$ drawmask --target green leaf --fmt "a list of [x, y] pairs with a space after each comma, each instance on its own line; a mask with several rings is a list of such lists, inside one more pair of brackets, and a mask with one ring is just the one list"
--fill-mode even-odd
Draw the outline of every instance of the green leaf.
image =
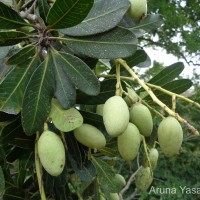
[[21, 189], [23, 188], [14, 187], [16, 186], [13, 186], [6, 188], [5, 193], [3, 197], [3, 200], [24, 200], [25, 198], [25, 192]]
[[13, 31], [0, 31], [0, 46], [8, 46], [17, 44], [24, 40], [29, 38], [31, 36], [24, 33], [25, 32]]
[[0, 197], [1, 197], [5, 189], [5, 181], [3, 171], [0, 165]]
[[72, 38], [74, 37], [66, 37], [60, 38], [65, 41], [68, 47], [70, 48], [76, 53], [84, 55], [95, 58], [106, 58], [110, 59], [127, 57], [130, 56], [136, 51], [137, 47], [137, 40], [134, 34], [131, 32], [125, 29], [121, 28], [116, 28], [107, 32], [92, 36], [78, 37]]
[[86, 17], [93, 5], [94, 0], [56, 0], [55, 2], [49, 11], [48, 16], [47, 14], [47, 19], [48, 25], [49, 23], [48, 29], [59, 29], [71, 27], [76, 25], [80, 23]]
[[115, 174], [111, 166], [109, 165], [104, 161], [98, 158], [96, 158], [92, 157], [92, 162], [96, 169], [97, 177], [99, 181], [101, 187], [104, 193], [108, 194], [112, 192], [112, 193], [119, 192], [119, 187], [118, 185], [114, 183], [114, 178]]
[[57, 63], [54, 57], [53, 58], [54, 65], [55, 77], [56, 83], [55, 92], [55, 96], [61, 105], [66, 109], [70, 108], [75, 105], [76, 99], [76, 91], [75, 87], [73, 83], [63, 70], [62, 66], [57, 64]]
[[89, 67], [81, 60], [77, 57], [66, 53], [60, 53], [56, 51], [53, 51], [52, 54], [54, 64], [54, 68], [58, 68], [56, 67], [62, 68], [62, 69], [65, 74], [73, 83], [76, 87], [85, 93], [91, 95], [96, 95], [99, 93], [100, 87], [98, 79], [96, 77]]
[[94, 1], [94, 4], [88, 15], [81, 23], [76, 26], [62, 30], [61, 32], [68, 35], [77, 36], [83, 36], [95, 34], [107, 31], [115, 27], [120, 21], [126, 12], [130, 5], [129, 1], [119, 0], [111, 0], [107, 1], [103, 0], [97, 0], [99, 1]]
[[0, 59], [4, 58], [8, 53], [8, 52], [10, 48], [9, 46], [4, 46], [6, 47], [0, 47]]
[[[115, 95], [116, 87], [116, 79], [110, 79], [100, 82], [100, 93], [96, 96], [90, 96], [86, 95], [83, 93], [79, 91], [77, 93], [77, 103], [87, 105], [93, 105], [104, 104], [107, 99]], [[124, 82], [121, 83], [124, 90], [126, 90], [126, 86]]]
[[67, 132], [74, 130], [76, 128], [81, 126], [83, 122], [83, 118], [78, 110], [74, 108], [71, 108], [67, 110], [63, 109], [55, 98], [54, 100], [53, 98], [51, 106], [51, 110], [49, 116], [51, 119], [56, 128], [60, 130], [60, 131]]
[[51, 101], [53, 96], [54, 90], [54, 83], [55, 85], [53, 70], [52, 65], [53, 63], [51, 58], [47, 55], [45, 59], [35, 71], [30, 80], [26, 89], [24, 96], [22, 107], [22, 121], [23, 127], [27, 135], [31, 135], [39, 131], [43, 128], [43, 125], [47, 118], [49, 114], [51, 107]]
[[28, 25], [27, 24], [18, 14], [17, 12], [16, 12], [12, 9], [1, 2], [0, 3], [0, 29], [14, 29], [24, 26]]
[[38, 4], [39, 12], [41, 17], [45, 22], [48, 12], [49, 12], [49, 8], [50, 8], [47, 2], [47, 0], [40, 0], [39, 2], [38, 0]]
[[4, 80], [0, 86], [0, 110], [7, 113], [12, 114], [17, 114], [20, 112], [22, 103], [23, 96], [25, 89], [32, 74], [38, 65], [38, 58], [39, 57], [35, 56], [30, 59], [26, 60], [25, 62], [15, 66], [15, 68], [11, 71], [9, 73]]
[[19, 49], [19, 51], [10, 57], [8, 59], [6, 62], [11, 65], [18, 64], [24, 62], [24, 60], [26, 60], [31, 56], [33, 56], [36, 52], [36, 46], [34, 45], [28, 45], [21, 49]]
[[117, 146], [117, 142], [116, 138], [115, 138], [111, 140], [106, 142], [106, 146], [105, 147], [100, 149], [99, 151], [105, 155], [111, 157], [115, 157], [119, 155], [118, 149]]
[[163, 85], [171, 81], [177, 77], [178, 77], [180, 73], [184, 70], [184, 64], [182, 62], [179, 62], [175, 63], [169, 66], [164, 69], [150, 80], [147, 82], [149, 83], [162, 86]]

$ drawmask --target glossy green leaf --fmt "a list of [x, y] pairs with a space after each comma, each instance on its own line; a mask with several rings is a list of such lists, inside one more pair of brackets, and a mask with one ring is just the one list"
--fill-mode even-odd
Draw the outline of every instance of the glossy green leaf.
[[115, 193], [115, 192], [119, 192], [119, 187], [118, 185], [114, 183], [114, 178], [115, 174], [111, 166], [106, 163], [106, 162], [101, 159], [92, 157], [92, 162], [96, 169], [97, 177], [99, 181], [101, 187], [104, 193], [109, 194], [110, 192]]
[[11, 114], [17, 114], [19, 113], [21, 109], [23, 96], [25, 89], [32, 74], [38, 65], [38, 58], [39, 57], [35, 56], [18, 65], [16, 65], [14, 69], [11, 71], [9, 73], [6, 77], [3, 82], [0, 86], [0, 110]]
[[70, 108], [75, 105], [76, 99], [76, 89], [73, 83], [63, 70], [62, 66], [57, 64], [57, 63], [55, 59], [53, 55], [54, 70], [55, 74], [56, 85], [55, 90], [55, 96], [61, 105], [66, 109]]
[[36, 52], [36, 46], [34, 45], [28, 45], [21, 49], [19, 49], [19, 51], [11, 56], [11, 57], [8, 58], [7, 63], [8, 64], [12, 65], [17, 64], [24, 62], [24, 60], [26, 60], [31, 56], [33, 56]]
[[0, 31], [0, 46], [8, 46], [17, 44], [24, 40], [29, 38], [31, 36], [29, 35], [28, 35], [22, 32], [16, 31]]
[[36, 133], [36, 131], [40, 131], [43, 127], [43, 125], [47, 118], [49, 114], [51, 107], [51, 101], [53, 96], [54, 90], [54, 84], [55, 84], [53, 71], [52, 60], [49, 55], [46, 58], [35, 71], [30, 80], [26, 89], [23, 100], [22, 109], [22, 121], [23, 127], [27, 135], [31, 135]]
[[39, 13], [41, 18], [45, 21], [48, 13], [49, 12], [49, 8], [50, 8], [47, 2], [47, 0], [39, 0], [38, 3]]
[[180, 75], [180, 74], [184, 69], [184, 64], [182, 62], [178, 62], [176, 63], [175, 63], [169, 66], [164, 69], [150, 80], [147, 82], [149, 83], [162, 86], [163, 85], [171, 81]]
[[91, 95], [96, 95], [99, 93], [100, 87], [98, 79], [96, 77], [89, 67], [81, 60], [79, 58], [69, 54], [65, 53], [60, 53], [56, 51], [54, 51], [53, 50], [52, 55], [54, 62], [54, 68], [58, 68], [56, 67], [62, 68], [62, 69], [65, 74], [73, 83], [76, 87], [85, 93]]
[[28, 25], [27, 24], [18, 14], [18, 13], [6, 5], [4, 3], [0, 2], [0, 29], [14, 29], [24, 26]]
[[61, 32], [68, 35], [77, 36], [83, 36], [95, 34], [107, 31], [113, 28], [119, 23], [123, 16], [126, 12], [130, 5], [129, 1], [119, 0], [111, 0], [107, 1], [103, 0], [97, 0], [99, 1], [94, 1], [94, 4], [92, 8], [87, 16], [81, 23], [76, 26], [66, 29], [62, 30]]
[[10, 48], [9, 46], [4, 46], [6, 47], [0, 47], [0, 59], [4, 58], [8, 53], [8, 52]]
[[127, 57], [130, 56], [136, 51], [137, 47], [137, 40], [135, 36], [132, 32], [122, 28], [116, 28], [107, 32], [92, 36], [78, 37], [72, 38], [74, 37], [67, 37], [67, 36], [62, 38], [66, 43], [68, 47], [69, 47], [76, 53], [84, 55], [95, 58], [106, 58], [110, 59]]
[[80, 23], [86, 17], [93, 5], [94, 0], [56, 0], [55, 2], [49, 11], [48, 15], [47, 16], [47, 21], [49, 25], [48, 28], [51, 29], [59, 29], [71, 27], [76, 25]]
[[60, 131], [67, 132], [74, 130], [76, 128], [81, 126], [83, 122], [83, 118], [78, 110], [74, 108], [67, 109], [63, 109], [56, 99], [53, 99], [52, 102], [51, 106], [51, 110], [49, 116], [51, 119], [56, 128], [60, 130]]
[[0, 197], [1, 197], [5, 189], [5, 181], [3, 171], [0, 165]]
[[[86, 95], [83, 93], [79, 91], [78, 93], [77, 91], [77, 103], [82, 104], [89, 105], [93, 105], [104, 104], [107, 99], [115, 95], [116, 87], [116, 79], [110, 79], [100, 82], [100, 93], [96, 96], [90, 96]], [[125, 91], [126, 91], [126, 86], [124, 82], [122, 82], [122, 86]]]

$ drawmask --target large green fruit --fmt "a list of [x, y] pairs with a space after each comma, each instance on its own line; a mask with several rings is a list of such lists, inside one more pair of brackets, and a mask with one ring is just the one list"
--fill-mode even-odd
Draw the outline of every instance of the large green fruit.
[[61, 174], [64, 168], [65, 164], [65, 149], [62, 141], [58, 135], [50, 131], [47, 130], [43, 132], [38, 141], [38, 153], [41, 163], [44, 168], [49, 174], [53, 176], [57, 176]]
[[114, 96], [110, 98], [105, 102], [103, 110], [103, 119], [105, 127], [109, 135], [115, 137], [121, 135], [126, 129], [128, 125], [129, 121], [129, 112], [127, 104], [121, 96]]
[[[158, 150], [155, 148], [151, 148], [148, 155], [149, 157], [149, 158], [151, 165], [152, 170], [154, 170], [156, 168], [159, 155]], [[147, 158], [145, 160], [144, 166], [149, 166], [149, 164]]]
[[144, 105], [140, 103], [136, 103], [131, 107], [130, 112], [130, 121], [134, 124], [136, 125], [140, 132], [140, 134], [144, 135], [146, 137], [150, 136], [152, 132], [153, 126], [153, 122], [151, 114], [148, 108]]
[[133, 89], [127, 88], [128, 93], [132, 99], [134, 101], [132, 102], [129, 97], [126, 96], [124, 99], [127, 104], [129, 107], [134, 103], [136, 103], [139, 99], [138, 95], [136, 93]]
[[123, 134], [118, 137], [118, 149], [121, 156], [124, 160], [134, 160], [137, 155], [139, 150], [141, 139], [141, 137], [138, 129], [134, 124], [130, 123], [129, 123], [127, 128], [123, 133]]
[[150, 168], [151, 167], [143, 167], [143, 165], [137, 174], [136, 173], [135, 182], [137, 190], [142, 191], [146, 191], [149, 187], [151, 184], [153, 180], [152, 174]]
[[173, 155], [179, 154], [179, 150], [180, 150], [183, 139], [183, 133], [182, 128], [179, 122], [174, 117], [170, 116], [166, 118], [162, 120], [163, 121], [159, 124], [158, 131], [158, 140], [161, 148], [164, 154], [168, 157], [175, 156]]
[[147, 12], [147, 0], [129, 0], [131, 4], [131, 5], [128, 11], [127, 10], [127, 15], [132, 18], [135, 19], [139, 20], [140, 19], [144, 18], [146, 16]]
[[116, 184], [117, 185], [120, 187], [121, 190], [126, 184], [126, 182], [124, 178], [121, 174], [115, 174], [114, 181]]
[[100, 149], [106, 146], [106, 140], [102, 132], [95, 127], [89, 124], [81, 124], [83, 125], [79, 127], [74, 130], [74, 135], [77, 140], [82, 144], [90, 148], [96, 149]]
[[108, 200], [120, 200], [118, 193], [110, 193], [110, 199]]

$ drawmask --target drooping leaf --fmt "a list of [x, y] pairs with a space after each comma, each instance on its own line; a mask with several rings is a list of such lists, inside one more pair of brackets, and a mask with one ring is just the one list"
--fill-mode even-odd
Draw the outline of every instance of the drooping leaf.
[[1, 167], [0, 165], [0, 195], [1, 197], [5, 189], [5, 181], [3, 171]]
[[[92, 97], [92, 96], [85, 95], [85, 94], [79, 91], [77, 93], [77, 103], [82, 104], [89, 105], [93, 105], [104, 104], [107, 99], [115, 95], [116, 87], [116, 79], [110, 79], [100, 82], [100, 93], [96, 96]], [[122, 86], [125, 91], [126, 91], [126, 86], [124, 82], [122, 82]]]
[[45, 22], [47, 15], [49, 11], [49, 7], [50, 8], [47, 2], [47, 0], [40, 0], [39, 2], [38, 0], [38, 5], [40, 16]]
[[119, 23], [123, 16], [126, 12], [130, 5], [129, 1], [119, 0], [111, 0], [107, 1], [103, 0], [97, 0], [99, 1], [94, 1], [94, 4], [88, 15], [81, 23], [76, 26], [66, 29], [62, 30], [61, 32], [68, 35], [77, 36], [83, 36], [95, 34], [107, 31], [113, 28]]
[[73, 83], [76, 87], [85, 93], [91, 95], [96, 95], [99, 93], [100, 87], [98, 79], [96, 77], [89, 67], [81, 60], [79, 58], [69, 54], [65, 53], [60, 53], [56, 51], [52, 51], [52, 56], [54, 60], [54, 66], [57, 67], [62, 68], [62, 69], [65, 74]]
[[101, 187], [104, 193], [106, 193], [106, 194], [119, 192], [119, 185], [115, 183], [114, 182], [114, 178], [115, 174], [111, 166], [106, 163], [106, 162], [101, 159], [92, 157], [92, 162], [96, 169], [97, 177], [99, 181]]
[[29, 38], [30, 36], [30, 35], [23, 33], [25, 32], [15, 31], [0, 31], [0, 46], [8, 46], [17, 44], [24, 40]]
[[67, 132], [74, 130], [76, 128], [81, 126], [83, 122], [83, 118], [78, 110], [74, 108], [66, 109], [68, 110], [63, 109], [56, 99], [52, 99], [51, 110], [49, 116], [51, 119], [56, 128], [60, 130], [60, 131]]
[[31, 56], [33, 56], [36, 52], [36, 46], [34, 45], [30, 45], [26, 46], [18, 51], [18, 52], [14, 54], [10, 57], [9, 58], [7, 61], [7, 64], [14, 65], [14, 64], [18, 64], [24, 62], [24, 60], [26, 60]]
[[55, 84], [53, 72], [53, 63], [51, 57], [48, 55], [35, 71], [30, 80], [26, 89], [23, 100], [22, 109], [22, 121], [23, 127], [27, 135], [31, 135], [39, 131], [43, 128], [43, 125], [47, 118], [49, 114], [51, 106], [51, 101], [53, 96], [54, 90], [54, 84]]
[[17, 114], [19, 113], [21, 109], [23, 96], [25, 89], [32, 74], [38, 65], [38, 57], [37, 55], [27, 60], [19, 65], [16, 65], [14, 69], [11, 71], [9, 73], [6, 77], [3, 82], [0, 86], [0, 110], [10, 114]]
[[75, 105], [76, 99], [76, 89], [73, 83], [70, 79], [64, 72], [62, 66], [57, 64], [55, 59], [53, 55], [54, 68], [55, 74], [56, 85], [55, 90], [55, 95], [61, 105], [66, 109], [70, 108]]
[[149, 83], [162, 86], [163, 85], [169, 82], [178, 77], [180, 73], [184, 70], [184, 64], [182, 62], [178, 62], [176, 63], [175, 63], [169, 66], [164, 69], [150, 80], [147, 82]]
[[61, 29], [70, 27], [74, 26], [78, 24], [86, 17], [93, 5], [94, 0], [56, 0], [55, 2], [49, 11], [47, 17], [47, 21], [49, 25], [48, 28], [51, 29]]
[[28, 25], [27, 24], [18, 14], [18, 13], [9, 7], [4, 4], [5, 3], [0, 2], [0, 29], [14, 29], [24, 26]]
[[75, 53], [84, 55], [95, 58], [109, 58], [107, 59], [121, 58], [130, 56], [136, 51], [137, 47], [137, 40], [135, 36], [131, 31], [121, 28], [118, 27], [107, 32], [92, 36], [78, 37], [73, 38], [73, 37], [66, 36], [62, 38], [66, 43]]

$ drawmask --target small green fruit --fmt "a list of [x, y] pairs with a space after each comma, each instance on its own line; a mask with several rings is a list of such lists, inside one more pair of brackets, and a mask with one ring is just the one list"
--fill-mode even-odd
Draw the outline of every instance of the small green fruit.
[[142, 166], [138, 173], [136, 175], [135, 180], [136, 188], [140, 191], [146, 191], [149, 187], [151, 184], [153, 180], [153, 178], [151, 172], [150, 167], [144, 167]]
[[153, 122], [151, 114], [148, 108], [144, 105], [140, 103], [136, 103], [131, 107], [130, 112], [130, 122], [131, 122], [136, 125], [140, 132], [140, 134], [144, 135], [146, 137], [150, 136], [152, 132], [153, 128]]
[[183, 131], [181, 126], [179, 122], [174, 117], [170, 116], [164, 119], [163, 119], [158, 128], [158, 140], [161, 148], [164, 154], [168, 157], [174, 156], [175, 155], [179, 153], [183, 139]]
[[118, 149], [121, 156], [124, 160], [134, 160], [137, 155], [139, 150], [141, 139], [141, 137], [138, 129], [134, 124], [130, 123], [129, 123], [127, 128], [123, 133], [123, 134], [118, 137]]
[[40, 159], [41, 163], [44, 168], [49, 174], [53, 176], [57, 176], [61, 174], [64, 168], [65, 164], [65, 149], [62, 141], [58, 135], [50, 131], [47, 130], [43, 132], [38, 141], [38, 155]]
[[104, 104], [101, 104], [97, 105], [96, 109], [96, 113], [99, 115], [103, 116], [103, 110]]
[[120, 200], [118, 193], [110, 193], [110, 200]]
[[[154, 170], [156, 168], [159, 155], [158, 150], [155, 148], [151, 148], [149, 152], [149, 158], [151, 165], [152, 170]], [[144, 166], [149, 166], [149, 164], [147, 158], [145, 160]]]
[[121, 135], [126, 129], [128, 125], [129, 121], [129, 112], [128, 107], [126, 103], [121, 96], [114, 96], [110, 98], [105, 102], [103, 110], [103, 119], [105, 127], [109, 135], [115, 137]]
[[95, 127], [91, 125], [87, 124], [81, 124], [83, 125], [79, 127], [74, 130], [74, 135], [77, 140], [82, 144], [90, 148], [96, 149], [100, 149], [106, 146], [106, 140], [102, 132]]
[[126, 182], [124, 178], [121, 174], [115, 174], [114, 181], [117, 185], [119, 185], [121, 189], [126, 185]]
[[131, 4], [131, 5], [128, 11], [127, 10], [127, 15], [132, 18], [137, 20], [142, 19], [147, 15], [147, 0], [129, 0]]
[[131, 97], [133, 101], [133, 103], [130, 98], [126, 96], [124, 99], [127, 104], [129, 107], [134, 103], [136, 103], [139, 99], [138, 95], [136, 93], [133, 89], [127, 88], [128, 93]]

